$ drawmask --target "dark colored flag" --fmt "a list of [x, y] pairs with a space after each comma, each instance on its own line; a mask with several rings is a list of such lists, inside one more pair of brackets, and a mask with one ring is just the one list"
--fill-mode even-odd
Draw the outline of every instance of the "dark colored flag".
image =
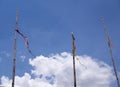
[[31, 55], [35, 57], [31, 51], [29, 47], [29, 42], [28, 37], [23, 34], [17, 29], [16, 30], [16, 31], [18, 34], [22, 36], [25, 41], [26, 47], [28, 51]]

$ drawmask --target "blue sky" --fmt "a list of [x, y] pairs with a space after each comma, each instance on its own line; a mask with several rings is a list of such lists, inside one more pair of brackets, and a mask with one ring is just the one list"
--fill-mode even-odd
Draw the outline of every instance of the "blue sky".
[[[105, 23], [107, 27], [107, 31], [110, 37], [113, 44], [113, 53], [118, 71], [120, 72], [119, 64], [120, 62], [120, 38], [119, 40], [120, 34], [120, 16], [119, 18], [120, 12], [120, 0], [66, 0], [33, 0], [24, 0], [26, 1], [18, 0], [0, 0], [0, 54], [0, 78], [4, 75], [9, 77], [10, 79], [11, 77], [12, 66], [13, 56], [13, 48], [15, 23], [16, 9], [17, 7], [19, 11], [19, 30], [23, 33], [28, 36], [30, 43], [30, 47], [33, 52], [36, 56], [43, 55], [47, 56], [47, 55], [59, 53], [64, 52], [68, 52], [70, 53], [72, 49], [71, 38], [71, 32], [75, 32], [74, 33], [76, 40], [77, 54], [80, 55], [88, 55], [96, 59], [97, 60], [103, 61], [109, 65], [112, 66], [111, 60], [109, 55], [109, 51], [104, 33], [103, 25], [102, 24], [101, 18], [103, 15], [105, 19]], [[26, 50], [24, 40], [19, 36], [18, 35], [17, 46], [17, 67], [16, 74], [22, 76], [25, 72], [29, 72], [29, 74], [32, 67], [31, 67], [28, 62], [29, 58], [33, 58], [32, 57]], [[20, 56], [25, 56], [25, 58], [24, 62], [22, 61]]]

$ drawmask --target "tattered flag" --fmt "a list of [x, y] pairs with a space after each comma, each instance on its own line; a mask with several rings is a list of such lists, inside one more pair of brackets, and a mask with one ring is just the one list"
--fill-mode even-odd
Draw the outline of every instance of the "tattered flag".
[[80, 62], [80, 58], [76, 57], [76, 60], [79, 61], [80, 66], [81, 64], [86, 70], [87, 68], [85, 65]]
[[23, 34], [17, 29], [16, 30], [16, 31], [18, 34], [22, 36], [25, 41], [26, 46], [28, 51], [31, 55], [35, 57], [31, 51], [29, 47], [29, 42], [28, 37]]

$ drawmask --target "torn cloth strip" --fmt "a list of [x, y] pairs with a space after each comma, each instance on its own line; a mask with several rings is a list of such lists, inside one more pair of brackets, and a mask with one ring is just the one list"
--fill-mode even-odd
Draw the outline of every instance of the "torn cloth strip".
[[17, 29], [16, 30], [16, 31], [18, 34], [22, 36], [25, 41], [26, 46], [29, 53], [33, 56], [33, 54], [30, 49], [29, 46], [29, 42], [28, 37], [23, 34]]

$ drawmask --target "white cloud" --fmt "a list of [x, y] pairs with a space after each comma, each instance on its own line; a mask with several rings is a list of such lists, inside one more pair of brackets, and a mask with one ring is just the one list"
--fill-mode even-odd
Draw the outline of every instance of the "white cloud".
[[[23, 77], [16, 76], [15, 79], [16, 83], [15, 81], [15, 87], [53, 87], [51, 85], [46, 83], [46, 82], [43, 81], [39, 78], [32, 79], [30, 75], [31, 74], [25, 73]], [[11, 87], [11, 80], [8, 79], [10, 78], [3, 76], [1, 79], [2, 82], [1, 82], [3, 86], [7, 87]]]
[[[29, 59], [29, 64], [34, 68], [31, 70], [31, 74], [27, 73], [25, 73], [23, 77], [16, 76], [16, 86], [14, 87], [73, 87], [73, 80], [72, 57], [70, 53], [64, 52], [63, 53], [54, 55], [53, 53], [50, 57], [46, 57], [42, 55], [37, 57], [33, 59]], [[105, 63], [94, 59], [89, 56], [85, 56], [86, 55], [82, 56], [76, 56], [79, 57], [82, 64], [88, 68], [83, 67], [79, 62], [79, 61], [76, 60], [76, 64], [77, 82], [77, 87], [110, 87], [110, 85], [114, 80], [114, 76], [112, 72], [111, 67], [106, 64]], [[3, 76], [1, 79], [1, 83], [7, 87], [10, 87], [11, 81], [8, 77]], [[33, 75], [36, 77], [32, 78], [32, 76]]]

